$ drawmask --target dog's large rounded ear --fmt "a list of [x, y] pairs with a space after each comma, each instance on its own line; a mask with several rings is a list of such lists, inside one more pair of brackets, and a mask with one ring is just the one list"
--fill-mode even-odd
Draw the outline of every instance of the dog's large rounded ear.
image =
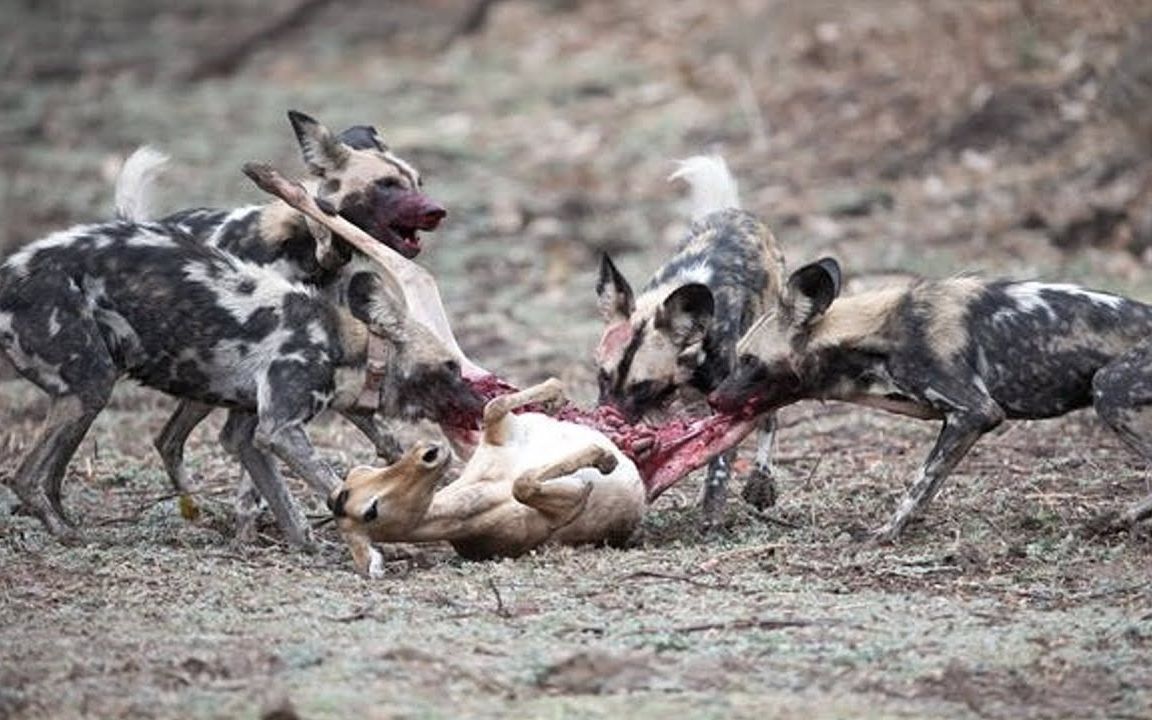
[[678, 288], [669, 294], [657, 311], [654, 323], [655, 327], [668, 332], [675, 344], [682, 348], [702, 341], [710, 327], [714, 312], [714, 297], [708, 286], [698, 283], [689, 283]]
[[596, 287], [598, 298], [598, 306], [604, 320], [610, 323], [629, 319], [634, 309], [634, 297], [633, 292], [628, 282], [616, 267], [606, 252], [601, 258], [598, 281]]
[[338, 135], [338, 140], [349, 147], [360, 150], [377, 150], [386, 153], [389, 149], [375, 127], [360, 125], [347, 128]]
[[834, 258], [826, 257], [802, 267], [794, 272], [788, 280], [788, 292], [794, 308], [794, 320], [797, 324], [806, 325], [820, 318], [839, 294], [841, 287], [841, 272], [839, 264]]
[[341, 169], [349, 158], [349, 149], [324, 126], [308, 115], [291, 109], [288, 115], [302, 152], [303, 158], [312, 173], [320, 177]]

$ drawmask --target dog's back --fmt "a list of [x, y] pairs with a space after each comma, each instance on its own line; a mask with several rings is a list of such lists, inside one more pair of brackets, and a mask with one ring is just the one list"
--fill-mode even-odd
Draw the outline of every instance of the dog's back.
[[[0, 265], [0, 342], [29, 378], [63, 392], [105, 372], [124, 373], [149, 386], [177, 395], [212, 402], [255, 403], [255, 366], [268, 364], [289, 346], [307, 366], [322, 360], [314, 354], [335, 347], [336, 312], [313, 297], [312, 292], [269, 270], [240, 261], [168, 226], [119, 221], [64, 230], [23, 248]], [[87, 367], [93, 363], [111, 364], [107, 367]]]
[[694, 221], [672, 257], [658, 269], [637, 296], [611, 261], [605, 256], [597, 289], [603, 314], [608, 323], [597, 350], [602, 403], [614, 404], [633, 419], [668, 402], [675, 391], [689, 386], [707, 394], [732, 368], [735, 343], [756, 317], [778, 299], [782, 286], [784, 258], [770, 230], [753, 215], [741, 209], [735, 180], [721, 158], [700, 156], [684, 161], [672, 178], [688, 183], [690, 212]]

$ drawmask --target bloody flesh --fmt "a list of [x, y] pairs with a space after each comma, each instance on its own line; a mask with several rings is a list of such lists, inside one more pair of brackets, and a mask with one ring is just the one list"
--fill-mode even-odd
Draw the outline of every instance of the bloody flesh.
[[[588, 426], [604, 434], [627, 456], [635, 463], [645, 485], [648, 500], [652, 501], [687, 474], [738, 443], [754, 428], [754, 418], [721, 414], [693, 421], [674, 419], [659, 425], [628, 424], [614, 408], [605, 405], [587, 411], [569, 403], [552, 414], [556, 419]], [[486, 401], [519, 389], [493, 374], [469, 376], [467, 381]], [[443, 423], [465, 432], [479, 428], [481, 417], [472, 418], [456, 417]], [[528, 405], [516, 412], [542, 411], [540, 407]]]

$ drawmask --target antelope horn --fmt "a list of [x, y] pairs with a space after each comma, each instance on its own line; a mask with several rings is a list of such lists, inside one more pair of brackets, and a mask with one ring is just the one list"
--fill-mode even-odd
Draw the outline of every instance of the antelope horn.
[[411, 317], [423, 324], [448, 347], [460, 363], [465, 377], [478, 377], [492, 374], [472, 361], [462, 352], [449, 324], [438, 287], [433, 277], [425, 268], [405, 258], [338, 214], [332, 206], [321, 207], [313, 196], [297, 182], [287, 179], [267, 163], [249, 163], [243, 165], [243, 172], [261, 189], [279, 198], [315, 222], [322, 224], [380, 266], [402, 290]]

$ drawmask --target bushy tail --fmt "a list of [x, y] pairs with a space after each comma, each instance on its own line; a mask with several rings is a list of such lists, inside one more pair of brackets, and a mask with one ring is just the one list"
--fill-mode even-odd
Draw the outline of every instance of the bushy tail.
[[736, 181], [723, 158], [717, 155], [699, 155], [678, 162], [678, 169], [669, 177], [669, 181], [683, 179], [688, 185], [690, 190], [689, 203], [691, 219], [696, 220], [716, 211], [727, 209], [741, 209]]
[[148, 146], [141, 146], [132, 153], [123, 164], [115, 184], [115, 215], [119, 219], [137, 222], [144, 222], [151, 219], [151, 207], [153, 183], [169, 160], [168, 156]]

